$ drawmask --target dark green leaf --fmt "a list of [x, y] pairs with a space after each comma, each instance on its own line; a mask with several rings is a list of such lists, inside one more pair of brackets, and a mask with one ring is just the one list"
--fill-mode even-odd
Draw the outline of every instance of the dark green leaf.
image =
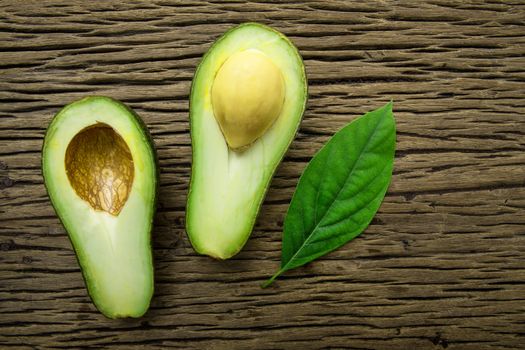
[[275, 278], [286, 271], [303, 265], [341, 246], [358, 235], [367, 227], [377, 211], [385, 195], [391, 180], [396, 138], [395, 123], [390, 103], [355, 120], [336, 133], [320, 151], [311, 160], [300, 179], [289, 208], [284, 224], [281, 267], [277, 273], [262, 286], [266, 288]]

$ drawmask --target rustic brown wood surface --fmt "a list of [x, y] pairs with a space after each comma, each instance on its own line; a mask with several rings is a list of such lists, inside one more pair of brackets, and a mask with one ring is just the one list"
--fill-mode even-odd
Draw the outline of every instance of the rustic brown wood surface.
[[[525, 9], [523, 1], [485, 1], [376, 2], [324, 1], [249, 3], [233, 1], [193, 1], [37, 2], [0, 0], [0, 349], [86, 348], [275, 349], [525, 349]], [[188, 115], [188, 95], [193, 73], [201, 57], [217, 37], [233, 25], [252, 20], [271, 25], [289, 36], [303, 55], [309, 79], [310, 93], [308, 108], [298, 134], [273, 181], [250, 241], [238, 256], [222, 263], [194, 253], [184, 232], [184, 216], [191, 161]], [[87, 294], [71, 245], [46, 195], [40, 168], [42, 142], [46, 126], [61, 106], [92, 93], [120, 99], [136, 110], [149, 126], [159, 151], [161, 180], [160, 197], [153, 238], [157, 289], [149, 311], [142, 319], [108, 320], [96, 311]], [[337, 251], [305, 267], [286, 274], [265, 291], [258, 287], [279, 265], [282, 222], [294, 188], [308, 160], [336, 130], [368, 110], [379, 106], [393, 98], [399, 136], [393, 181], [388, 194], [374, 221], [362, 236]]]

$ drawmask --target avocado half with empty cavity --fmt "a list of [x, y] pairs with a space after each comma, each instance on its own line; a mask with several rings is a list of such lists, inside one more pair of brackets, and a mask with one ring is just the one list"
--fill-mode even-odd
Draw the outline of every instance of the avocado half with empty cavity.
[[259, 210], [272, 177], [295, 135], [303, 115], [307, 99], [307, 81], [302, 59], [294, 45], [282, 34], [266, 26], [254, 23], [245, 23], [227, 32], [206, 53], [195, 74], [192, 85], [190, 100], [190, 122], [193, 157], [191, 182], [188, 197], [186, 220], [187, 233], [196, 251], [220, 259], [227, 259], [239, 252], [246, 242], [252, 230]]
[[76, 253], [90, 295], [97, 308], [108, 318], [139, 317], [147, 311], [153, 292], [153, 268], [150, 237], [156, 205], [156, 194], [158, 179], [155, 150], [146, 127], [138, 116], [123, 104], [110, 98], [94, 96], [82, 99], [66, 106], [55, 116], [46, 133], [42, 154], [42, 163], [45, 186], [56, 212], [67, 231]]

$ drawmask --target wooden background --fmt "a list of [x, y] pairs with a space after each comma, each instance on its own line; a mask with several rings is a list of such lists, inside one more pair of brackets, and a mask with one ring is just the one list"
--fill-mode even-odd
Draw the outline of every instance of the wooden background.
[[[0, 1], [0, 349], [84, 348], [275, 349], [525, 349], [525, 7], [523, 1], [484, 1], [376, 2], [322, 1], [288, 2], [188, 1], [116, 1], [112, 4], [88, 1]], [[309, 79], [310, 99], [301, 129], [275, 176], [249, 243], [238, 256], [222, 263], [194, 253], [184, 232], [184, 214], [191, 159], [188, 117], [188, 94], [195, 67], [212, 42], [231, 26], [250, 20], [268, 24], [288, 35], [303, 55]], [[160, 160], [161, 186], [153, 240], [157, 289], [149, 312], [142, 319], [108, 320], [96, 311], [88, 297], [70, 243], [46, 196], [40, 169], [40, 151], [46, 127], [61, 106], [92, 93], [111, 96], [128, 104], [142, 116], [154, 136]], [[394, 99], [398, 141], [393, 182], [381, 209], [366, 233], [336, 252], [281, 277], [273, 287], [263, 290], [258, 287], [279, 265], [282, 222], [297, 180], [309, 159], [336, 130], [368, 110], [379, 106]]]

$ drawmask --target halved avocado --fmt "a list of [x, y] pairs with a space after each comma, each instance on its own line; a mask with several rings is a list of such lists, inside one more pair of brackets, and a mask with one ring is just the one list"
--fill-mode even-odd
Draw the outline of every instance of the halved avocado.
[[261, 24], [245, 23], [229, 31], [216, 41], [205, 55], [198, 67], [193, 80], [190, 99], [190, 120], [192, 147], [192, 173], [187, 205], [186, 224], [187, 233], [196, 252], [220, 259], [227, 259], [239, 252], [246, 242], [252, 230], [259, 210], [272, 177], [295, 135], [303, 115], [307, 100], [307, 81], [302, 59], [294, 45], [281, 33]]
[[67, 231], [76, 253], [90, 295], [97, 308], [108, 318], [140, 317], [147, 311], [153, 292], [153, 268], [150, 238], [153, 219], [156, 207], [156, 194], [158, 179], [155, 150], [146, 127], [136, 114], [120, 102], [110, 98], [94, 96], [77, 101], [66, 106], [55, 116], [46, 133], [42, 154], [42, 165], [45, 185], [54, 208]]

